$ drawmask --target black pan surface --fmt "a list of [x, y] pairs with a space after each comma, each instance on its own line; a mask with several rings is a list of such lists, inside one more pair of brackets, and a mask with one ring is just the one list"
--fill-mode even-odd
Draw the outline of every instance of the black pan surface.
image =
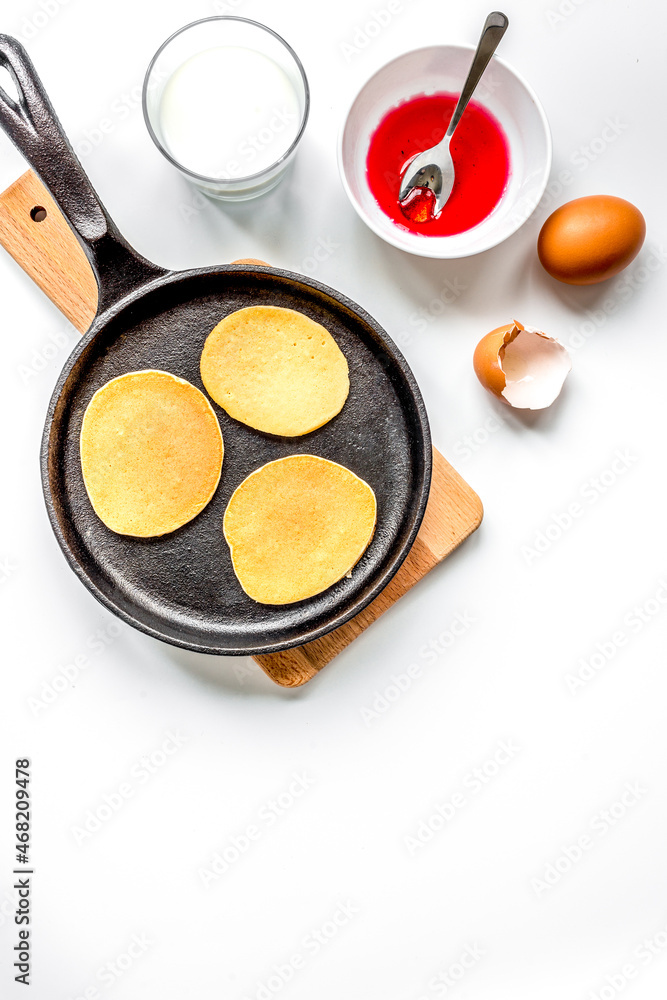
[[[268, 652], [306, 642], [338, 626], [358, 612], [384, 587], [406, 555], [418, 529], [428, 494], [431, 454], [427, 421], [419, 392], [406, 363], [378, 325], [353, 304], [319, 284], [288, 272], [236, 265], [208, 271], [172, 275], [95, 326], [74, 351], [55, 390], [48, 417], [43, 450], [44, 487], [53, 527], [71, 563], [94, 595], [130, 623], [155, 636], [181, 646], [206, 652], [236, 654]], [[300, 438], [280, 438], [258, 432], [234, 420], [213, 402], [223, 433], [225, 452], [221, 483], [212, 501], [196, 519], [170, 535], [144, 540], [120, 536], [109, 530], [94, 514], [83, 484], [79, 451], [80, 429], [85, 409], [95, 391], [110, 379], [129, 371], [155, 367], [183, 377], [204, 391], [198, 362], [207, 335], [226, 314], [252, 304], [269, 304], [298, 309], [328, 329], [349, 361], [351, 391], [341, 413], [322, 428]], [[374, 539], [350, 576], [316, 597], [287, 606], [260, 606], [245, 594], [236, 579], [222, 531], [223, 514], [232, 492], [250, 472], [279, 457], [308, 452], [344, 464], [373, 487], [379, 505]]]

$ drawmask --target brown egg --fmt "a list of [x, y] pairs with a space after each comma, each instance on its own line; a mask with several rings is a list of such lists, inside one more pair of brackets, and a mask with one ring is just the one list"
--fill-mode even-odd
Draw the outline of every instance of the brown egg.
[[598, 195], [575, 199], [558, 208], [545, 222], [539, 234], [537, 248], [540, 261], [547, 272], [553, 277], [563, 282], [576, 285], [594, 284], [615, 276], [635, 258], [642, 246], [646, 232], [645, 220], [640, 211], [628, 201], [614, 196]]
[[495, 396], [514, 408], [537, 410], [549, 406], [559, 394], [565, 379], [571, 368], [571, 361], [567, 350], [556, 340], [533, 328], [527, 328], [515, 321], [510, 324], [495, 329], [480, 340], [474, 352], [473, 363], [476, 374], [481, 384]]

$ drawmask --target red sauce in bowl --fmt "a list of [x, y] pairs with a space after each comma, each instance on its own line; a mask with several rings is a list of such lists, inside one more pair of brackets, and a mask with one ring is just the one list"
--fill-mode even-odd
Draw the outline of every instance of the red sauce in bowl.
[[471, 100], [459, 123], [450, 146], [455, 169], [455, 183], [449, 199], [437, 218], [432, 215], [434, 196], [431, 190], [420, 188], [402, 207], [398, 199], [401, 172], [412, 157], [439, 142], [444, 136], [458, 99], [454, 94], [417, 95], [389, 111], [381, 121], [371, 138], [366, 167], [368, 184], [379, 206], [399, 227], [423, 236], [449, 236], [467, 231], [482, 222], [496, 207], [507, 185], [510, 169], [508, 142], [498, 121], [477, 102]]

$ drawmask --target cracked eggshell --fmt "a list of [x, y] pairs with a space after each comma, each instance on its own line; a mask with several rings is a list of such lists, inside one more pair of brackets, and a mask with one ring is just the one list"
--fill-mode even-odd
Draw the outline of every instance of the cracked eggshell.
[[480, 340], [474, 352], [473, 365], [480, 383], [494, 395], [512, 407], [535, 410], [546, 408], [556, 399], [572, 366], [569, 354], [560, 342], [533, 328], [527, 328], [515, 321], [510, 324], [495, 329]]

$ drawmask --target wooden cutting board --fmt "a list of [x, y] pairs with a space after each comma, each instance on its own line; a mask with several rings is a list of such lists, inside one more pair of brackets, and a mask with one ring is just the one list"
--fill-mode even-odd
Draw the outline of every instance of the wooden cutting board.
[[[301, 686], [311, 678], [450, 553], [479, 526], [483, 515], [481, 500], [438, 451], [434, 448], [432, 485], [422, 525], [410, 552], [394, 577], [376, 599], [353, 619], [324, 637], [286, 651], [258, 656], [254, 658], [274, 682], [287, 687]], [[94, 276], [81, 247], [50, 195], [33, 172], [29, 170], [0, 195], [0, 243], [81, 333], [88, 328], [96, 312], [97, 288]]]

